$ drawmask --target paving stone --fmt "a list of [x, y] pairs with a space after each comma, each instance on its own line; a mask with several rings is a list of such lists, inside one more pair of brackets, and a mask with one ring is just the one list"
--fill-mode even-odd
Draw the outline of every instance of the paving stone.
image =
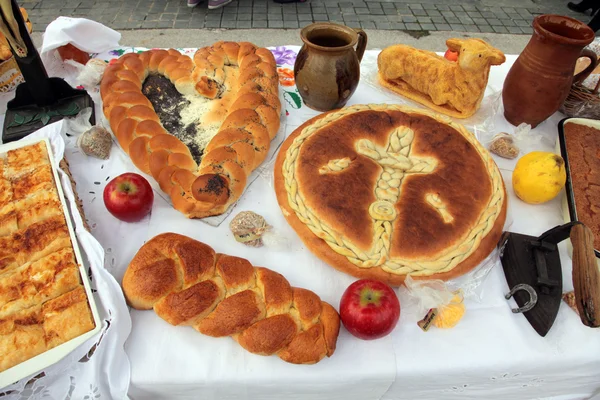
[[508, 26], [506, 27], [508, 31], [508, 32], [514, 34], [518, 34], [522, 33], [521, 29], [519, 27], [515, 26]]
[[299, 27], [298, 22], [299, 21], [284, 21], [284, 23], [283, 27], [287, 29], [295, 29]]
[[160, 29], [167, 28], [172, 28], [174, 24], [174, 22], [172, 21], [159, 21], [156, 27]]
[[377, 29], [382, 30], [391, 30], [391, 24], [387, 22], [376, 22], [375, 25]]
[[362, 21], [364, 22], [360, 22], [360, 27], [363, 29], [376, 29], [375, 22], [369, 21]]
[[204, 20], [196, 20], [192, 19], [192, 20], [189, 24], [189, 28], [204, 28], [205, 24]]
[[268, 27], [271, 28], [283, 28], [283, 21], [273, 21], [269, 20], [268, 23]]
[[207, 20], [205, 23], [205, 27], [208, 28], [218, 28], [221, 26], [221, 22], [219, 21], [211, 20]]
[[423, 2], [419, 0], [315, 0], [280, 5], [271, 0], [235, 0], [223, 8], [208, 11], [205, 0], [198, 7], [188, 8], [183, 0], [21, 0], [21, 4], [28, 9], [36, 31], [41, 31], [50, 22], [60, 15], [89, 18], [120, 30], [130, 29], [177, 28], [212, 28], [243, 29], [282, 26], [288, 29], [294, 29], [315, 21], [335, 21], [360, 28], [362, 22], [369, 29], [447, 30], [457, 28], [461, 30], [474, 31], [531, 34], [531, 23], [534, 16], [546, 13], [553, 13], [573, 16], [587, 22], [590, 18], [568, 10], [564, 0], [532, 0], [520, 3], [513, 0], [497, 0], [482, 5], [480, 0], [427, 0]]
[[406, 23], [405, 25], [407, 30], [412, 31], [418, 31], [422, 30], [421, 26], [417, 23]]
[[443, 23], [435, 23], [436, 30], [441, 31], [449, 31], [451, 30], [451, 26], [449, 24]]
[[452, 30], [456, 31], [461, 32], [465, 31], [465, 29], [464, 25], [460, 24], [450, 24], [452, 29]]

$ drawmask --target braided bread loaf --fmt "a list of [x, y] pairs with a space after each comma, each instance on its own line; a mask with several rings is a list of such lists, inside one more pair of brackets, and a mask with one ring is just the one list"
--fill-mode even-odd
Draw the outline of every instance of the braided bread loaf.
[[[225, 212], [243, 193], [248, 176], [266, 157], [271, 141], [279, 129], [281, 104], [278, 95], [278, 77], [274, 57], [270, 51], [245, 42], [219, 42], [210, 47], [199, 49], [192, 59], [174, 50], [152, 50], [137, 54], [125, 54], [106, 69], [100, 88], [104, 112], [119, 143], [137, 167], [155, 178], [164, 192], [169, 194], [175, 208], [190, 218], [200, 218]], [[223, 122], [204, 150], [204, 154], [199, 167], [184, 143], [164, 129], [151, 103], [142, 92], [142, 85], [149, 74], [161, 74], [168, 78], [182, 95], [201, 96], [211, 100], [210, 120]], [[237, 72], [228, 72], [236, 68]]]
[[215, 337], [232, 336], [244, 349], [259, 355], [277, 355], [285, 361], [298, 364], [313, 364], [334, 353], [340, 325], [339, 316], [334, 308], [311, 291], [292, 287], [282, 275], [266, 268], [254, 267], [246, 259], [215, 253], [211, 247], [188, 237], [172, 233], [165, 233], [155, 237], [142, 246], [129, 265], [122, 282], [124, 293], [130, 305], [137, 309], [153, 309], [162, 318], [172, 325], [189, 325], [203, 334]]

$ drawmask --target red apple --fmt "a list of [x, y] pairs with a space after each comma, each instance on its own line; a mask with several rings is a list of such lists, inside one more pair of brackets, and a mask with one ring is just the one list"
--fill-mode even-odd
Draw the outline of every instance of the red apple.
[[363, 279], [355, 282], [348, 287], [341, 298], [340, 307], [340, 316], [343, 324], [352, 335], [365, 340], [370, 340], [380, 338], [389, 334], [394, 328], [399, 320], [400, 312], [400, 303], [395, 293], [391, 287], [384, 283], [379, 281]]
[[444, 57], [447, 59], [451, 61], [457, 61], [458, 59], [458, 52], [449, 49], [445, 52]]
[[148, 214], [151, 210], [153, 203], [154, 196], [152, 188], [147, 180], [141, 175], [134, 173], [125, 173], [116, 177], [107, 184], [104, 190], [103, 195], [104, 202], [107, 209], [112, 215], [121, 220], [127, 222], [135, 222], [140, 220]]

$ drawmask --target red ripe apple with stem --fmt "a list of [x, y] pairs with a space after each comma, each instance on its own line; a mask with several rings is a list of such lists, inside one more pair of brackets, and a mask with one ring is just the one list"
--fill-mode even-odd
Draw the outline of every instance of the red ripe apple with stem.
[[400, 304], [398, 298], [392, 288], [383, 282], [372, 280], [363, 279], [355, 282], [348, 287], [341, 298], [340, 307], [340, 316], [343, 324], [351, 334], [361, 339], [368, 340], [378, 339], [387, 335], [394, 329], [399, 319], [400, 313]]
[[134, 173], [125, 173], [116, 177], [107, 184], [104, 190], [103, 195], [104, 202], [107, 209], [112, 215], [121, 220], [127, 222], [135, 222], [140, 220], [146, 216], [151, 210], [153, 204], [154, 194], [152, 188], [147, 180], [141, 175]]

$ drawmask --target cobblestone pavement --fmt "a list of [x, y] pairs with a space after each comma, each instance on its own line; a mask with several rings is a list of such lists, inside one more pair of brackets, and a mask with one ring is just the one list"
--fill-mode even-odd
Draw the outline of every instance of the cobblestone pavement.
[[566, 6], [567, 0], [461, 0], [428, 0], [419, 2], [414, 0], [310, 0], [306, 2], [280, 5], [270, 0], [236, 0], [221, 9], [207, 10], [206, 1], [193, 9], [188, 8], [183, 0], [22, 0], [19, 4], [28, 10], [35, 31], [43, 31], [49, 22], [60, 16], [85, 17], [99, 22], [118, 30], [138, 29], [193, 28], [219, 28], [228, 29], [261, 28], [296, 29], [317, 21], [332, 21], [363, 29], [421, 31], [447, 31], [531, 34], [531, 20], [536, 15], [546, 13], [569, 15], [587, 22], [590, 16], [571, 12]]

